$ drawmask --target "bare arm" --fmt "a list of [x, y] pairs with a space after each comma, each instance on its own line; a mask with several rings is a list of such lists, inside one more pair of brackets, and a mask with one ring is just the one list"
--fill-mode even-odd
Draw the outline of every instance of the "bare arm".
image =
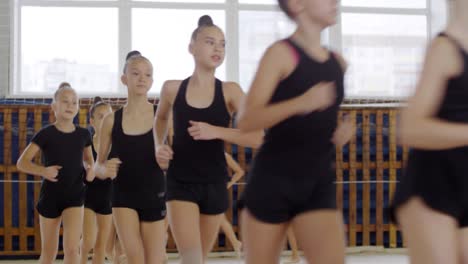
[[172, 146], [173, 144], [174, 131], [172, 119], [172, 113], [171, 111], [170, 117], [168, 122], [167, 137], [167, 142], [169, 146]]
[[46, 167], [36, 164], [32, 161], [37, 154], [40, 150], [40, 147], [34, 143], [30, 143], [23, 152], [19, 158], [16, 165], [19, 170], [25, 173], [37, 176], [41, 176], [45, 178], [50, 181], [56, 182], [57, 181], [56, 177], [61, 166], [57, 166], [57, 165]]
[[113, 178], [117, 175], [119, 164], [121, 163], [119, 159], [115, 158], [108, 160], [108, 156], [111, 148], [112, 142], [112, 131], [114, 120], [115, 113], [112, 113], [105, 116], [102, 122], [100, 131], [99, 135], [99, 147], [97, 148], [98, 152], [94, 170], [97, 177], [101, 179]]
[[463, 68], [463, 63], [459, 52], [446, 38], [436, 38], [427, 52], [425, 64], [422, 73], [415, 95], [410, 99], [408, 106], [402, 113], [399, 134], [399, 138], [402, 144], [417, 148], [434, 150], [451, 148], [468, 145], [468, 125], [448, 122], [435, 117], [443, 98], [449, 79], [460, 74]]
[[86, 181], [91, 182], [93, 181], [95, 177], [94, 168], [94, 160], [92, 152], [92, 148], [93, 147], [89, 146], [84, 149], [83, 157], [84, 165], [84, 166], [86, 169]]
[[317, 85], [319, 89], [309, 89], [310, 91], [303, 95], [277, 103], [268, 104], [279, 82], [291, 73], [297, 65], [287, 45], [281, 42], [278, 42], [269, 48], [266, 52], [261, 61], [253, 82], [242, 107], [239, 112], [238, 121], [238, 125], [241, 130], [248, 131], [252, 131], [269, 128], [292, 116], [319, 110], [329, 105], [329, 101], [336, 95], [330, 94], [333, 89], [333, 84], [327, 83], [321, 83]]
[[[349, 142], [354, 135], [356, 131], [355, 123], [351, 121], [349, 117], [347, 115], [338, 125], [333, 135], [332, 140], [332, 141], [336, 146], [341, 147]], [[337, 53], [333, 53], [336, 58], [340, 64], [341, 68], [342, 68], [343, 72], [346, 72], [348, 65], [344, 58], [339, 54]]]
[[172, 158], [173, 154], [172, 148], [164, 143], [167, 136], [168, 127], [168, 123], [170, 119], [172, 106], [179, 86], [180, 86], [180, 81], [166, 81], [163, 86], [161, 92], [160, 99], [157, 110], [153, 126], [153, 135], [154, 139], [156, 160], [161, 168], [165, 169], [169, 166], [169, 162]]
[[[190, 121], [189, 134], [196, 140], [205, 140], [218, 139], [243, 146], [258, 148], [262, 142], [264, 133], [263, 131], [253, 131], [245, 132], [235, 128], [230, 128], [212, 125], [204, 122]], [[244, 95], [243, 91], [237, 83], [229, 82], [224, 84], [224, 94], [227, 99], [231, 112], [237, 112], [240, 107], [241, 101], [243, 99]]]
[[[252, 131], [246, 132], [236, 128], [236, 129], [220, 127], [219, 130], [219, 138], [225, 141], [248, 147], [258, 148], [263, 141], [264, 134], [263, 130]], [[238, 112], [241, 107], [242, 102], [245, 98], [245, 94], [241, 88], [237, 83], [230, 82], [225, 84], [228, 92], [229, 98], [229, 105], [233, 112]]]
[[264, 131], [246, 132], [240, 129], [234, 128], [216, 127], [218, 138], [228, 142], [247, 147], [255, 148], [259, 148], [263, 141]]
[[168, 127], [169, 127], [168, 123], [170, 119], [171, 115], [171, 110], [175, 96], [178, 87], [179, 81], [166, 81], [163, 85], [161, 92], [160, 97], [153, 126], [153, 134], [155, 146], [156, 147], [159, 145], [163, 145], [167, 136]]

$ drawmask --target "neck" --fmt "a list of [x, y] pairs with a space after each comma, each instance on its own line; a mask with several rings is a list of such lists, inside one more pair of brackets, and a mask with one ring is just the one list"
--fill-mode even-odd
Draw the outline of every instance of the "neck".
[[75, 125], [73, 124], [73, 120], [65, 119], [57, 117], [56, 122], [55, 121], [54, 125], [61, 130], [68, 131], [72, 129], [74, 129]]
[[197, 66], [194, 71], [194, 72], [191, 77], [191, 82], [197, 86], [204, 87], [208, 86], [209, 85], [213, 85], [214, 81], [215, 81], [215, 77], [214, 72], [215, 74], [215, 69], [208, 69], [200, 67]]
[[301, 16], [300, 16], [296, 19], [298, 19], [298, 25], [296, 32], [292, 36], [296, 38], [305, 44], [310, 47], [321, 47], [321, 33], [323, 29], [323, 27], [314, 22], [311, 21]]
[[141, 107], [147, 104], [148, 104], [148, 98], [146, 94], [144, 95], [129, 94], [127, 102], [125, 106], [128, 111], [133, 111], [139, 109], [141, 109]]

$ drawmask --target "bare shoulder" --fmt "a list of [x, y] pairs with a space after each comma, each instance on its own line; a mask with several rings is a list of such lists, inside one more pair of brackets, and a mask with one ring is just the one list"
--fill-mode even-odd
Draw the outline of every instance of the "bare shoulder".
[[291, 54], [291, 47], [289, 43], [284, 40], [279, 40], [270, 45], [267, 49], [265, 53], [266, 54], [272, 54], [272, 53], [276, 55], [286, 55]]
[[348, 64], [344, 58], [340, 53], [334, 51], [330, 51], [336, 59], [340, 65], [344, 73], [345, 71], [346, 73], [347, 67], [348, 69]]
[[236, 112], [240, 106], [241, 101], [243, 98], [245, 94], [238, 83], [234, 82], [223, 82], [223, 94], [230, 113]]
[[161, 97], [163, 97], [163, 96], [167, 99], [172, 102], [174, 99], [182, 82], [182, 80], [169, 80], [165, 81], [162, 87], [161, 93]]
[[292, 46], [287, 42], [283, 40], [280, 40], [275, 42], [267, 48], [263, 56], [265, 60], [278, 62], [282, 62], [283, 63], [278, 63], [276, 64], [287, 66], [287, 65], [291, 65], [295, 66], [296, 62], [296, 52]]
[[447, 78], [451, 78], [460, 74], [463, 70], [463, 60], [461, 56], [461, 52], [454, 42], [446, 37], [436, 37], [431, 43], [428, 49], [427, 54], [427, 63], [431, 64], [426, 66], [435, 67], [443, 73]]
[[279, 40], [274, 43], [268, 47], [263, 56], [261, 63], [269, 65], [276, 65], [269, 72], [273, 74], [278, 74], [281, 80], [285, 78], [296, 68], [298, 62], [297, 59], [297, 54], [293, 47], [287, 42], [283, 40]]
[[240, 93], [243, 94], [243, 91], [239, 84], [235, 82], [231, 82], [230, 81], [226, 82], [223, 82], [223, 92], [226, 94], [235, 96], [236, 95]]
[[164, 90], [165, 89], [172, 90], [177, 90], [182, 82], [182, 80], [166, 80], [163, 85]]
[[102, 122], [102, 129], [105, 130], [111, 130], [113, 126], [115, 116], [115, 112], [114, 112], [107, 114], [104, 118]]

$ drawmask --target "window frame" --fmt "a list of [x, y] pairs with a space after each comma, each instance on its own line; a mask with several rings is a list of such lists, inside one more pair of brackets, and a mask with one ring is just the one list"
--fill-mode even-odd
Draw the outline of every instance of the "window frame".
[[[225, 12], [226, 40], [229, 44], [226, 51], [226, 76], [226, 80], [239, 82], [240, 78], [239, 24], [240, 12], [245, 11], [279, 11], [277, 4], [252, 4], [242, 3], [238, 0], [226, 0], [222, 3], [184, 2], [172, 2], [168, 0], [157, 2], [151, 2], [128, 0], [60, 0], [11, 0], [11, 20], [10, 59], [10, 82], [7, 97], [14, 98], [34, 98], [52, 96], [48, 93], [39, 93], [21, 92], [21, 18], [21, 7], [26, 6], [55, 7], [90, 7], [94, 8], [105, 7], [111, 7], [118, 8], [118, 65], [117, 74], [123, 67], [123, 62], [127, 52], [131, 49], [132, 23], [132, 8], [182, 9], [187, 10], [219, 10]], [[433, 26], [432, 21], [432, 0], [426, 0], [426, 8], [401, 8], [341, 6], [336, 25], [329, 28], [327, 41], [332, 49], [342, 53], [341, 13], [370, 14], [425, 15], [427, 22], [427, 41], [431, 39]], [[100, 91], [99, 96], [110, 97], [122, 97], [127, 95], [124, 86], [119, 82], [118, 92], [108, 93]], [[376, 97], [363, 95], [348, 98], [354, 99], [373, 98]], [[97, 93], [79, 93], [83, 97], [87, 97], [97, 95]], [[151, 93], [150, 96], [159, 96], [159, 93]], [[391, 97], [391, 99], [401, 99], [401, 97]]]
[[[343, 13], [357, 14], [372, 14], [395, 15], [417, 15], [426, 17], [427, 30], [426, 35], [426, 40], [428, 44], [432, 37], [432, 30], [433, 26], [432, 19], [432, 0], [426, 0], [426, 8], [405, 8], [383, 7], [363, 7], [345, 6], [341, 6], [338, 18], [337, 24], [339, 28], [336, 33], [335, 39], [340, 46], [335, 47], [342, 53], [342, 39], [341, 22], [341, 18]], [[406, 96], [379, 96], [371, 95], [373, 96], [359, 95], [347, 95], [346, 99], [351, 101], [356, 100], [368, 99], [383, 100], [391, 100], [402, 101], [406, 99]]]

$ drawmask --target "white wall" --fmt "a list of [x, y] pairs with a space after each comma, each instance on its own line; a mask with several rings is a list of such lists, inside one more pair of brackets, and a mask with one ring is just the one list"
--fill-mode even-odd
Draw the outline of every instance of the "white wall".
[[9, 85], [9, 67], [10, 59], [9, 61], [10, 53], [10, 0], [0, 0], [0, 98], [6, 95]]

